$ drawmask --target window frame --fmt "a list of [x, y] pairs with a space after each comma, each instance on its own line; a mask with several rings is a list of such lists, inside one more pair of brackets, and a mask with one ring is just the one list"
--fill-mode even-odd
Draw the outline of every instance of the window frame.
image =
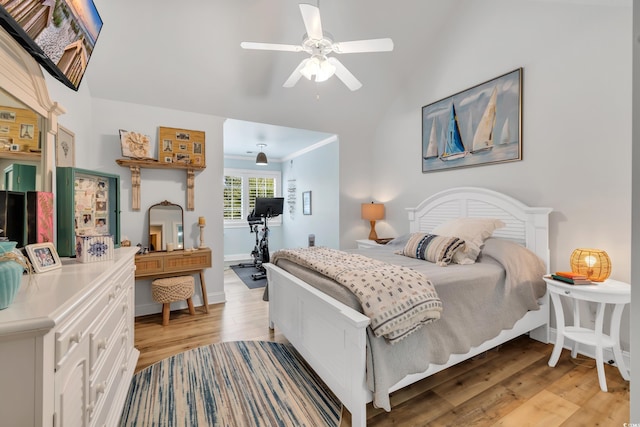
[[[242, 219], [224, 219], [224, 228], [238, 228], [247, 226], [247, 217], [250, 213], [249, 208], [250, 203], [249, 196], [249, 178], [271, 178], [275, 179], [274, 186], [275, 197], [281, 197], [281, 171], [270, 170], [242, 169], [228, 168], [224, 168], [223, 185], [227, 176], [241, 177], [241, 193]], [[282, 214], [276, 217], [269, 219], [269, 226], [278, 226], [282, 224]]]

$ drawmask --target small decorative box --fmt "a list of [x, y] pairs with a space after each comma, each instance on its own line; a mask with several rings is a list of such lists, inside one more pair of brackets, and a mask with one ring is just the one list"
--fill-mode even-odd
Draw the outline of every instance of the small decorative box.
[[76, 257], [77, 261], [84, 263], [111, 260], [114, 258], [114, 244], [112, 235], [76, 235]]

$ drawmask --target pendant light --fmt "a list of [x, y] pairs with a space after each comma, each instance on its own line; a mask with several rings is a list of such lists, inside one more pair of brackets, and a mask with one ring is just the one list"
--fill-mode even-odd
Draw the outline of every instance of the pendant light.
[[257, 144], [258, 147], [260, 147], [260, 151], [257, 156], [255, 164], [258, 165], [267, 165], [268, 163], [267, 157], [265, 153], [263, 152], [263, 148], [266, 147], [266, 144]]

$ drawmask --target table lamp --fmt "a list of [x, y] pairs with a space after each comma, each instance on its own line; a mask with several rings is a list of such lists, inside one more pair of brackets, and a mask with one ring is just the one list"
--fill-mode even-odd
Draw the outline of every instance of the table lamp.
[[370, 221], [370, 225], [371, 227], [369, 236], [369, 240], [374, 240], [378, 239], [375, 229], [375, 222], [384, 218], [384, 204], [370, 202], [372, 203], [365, 203], [361, 205], [361, 215], [362, 219]]
[[609, 256], [605, 251], [600, 249], [579, 248], [574, 250], [571, 255], [570, 262], [572, 272], [586, 275], [589, 280], [596, 282], [602, 282], [610, 276], [611, 270], [611, 262]]

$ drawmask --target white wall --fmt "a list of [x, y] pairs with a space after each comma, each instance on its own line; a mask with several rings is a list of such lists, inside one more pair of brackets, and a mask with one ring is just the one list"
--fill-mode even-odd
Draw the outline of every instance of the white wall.
[[[339, 144], [338, 140], [284, 162], [282, 166], [285, 203], [283, 219], [283, 247], [308, 247], [308, 235], [315, 234], [315, 245], [336, 248], [340, 246], [339, 232], [340, 210], [338, 189], [340, 188], [339, 173]], [[295, 207], [291, 213], [288, 201], [288, 188], [289, 180], [295, 180], [296, 193], [295, 198]], [[311, 191], [311, 215], [304, 215], [302, 209], [302, 192]]]
[[[386, 221], [378, 227], [378, 235], [393, 236], [409, 231], [404, 208], [415, 206], [428, 195], [453, 186], [480, 186], [507, 193], [530, 205], [551, 207], [551, 270], [569, 269], [569, 255], [576, 247], [595, 247], [607, 250], [613, 262], [612, 278], [630, 281], [631, 191], [631, 15], [629, 7], [598, 6], [555, 2], [486, 0], [481, 2], [467, 1], [456, 13], [434, 52], [417, 51], [416, 72], [405, 93], [399, 95], [374, 135], [371, 173], [373, 197], [386, 204]], [[422, 174], [421, 169], [421, 107], [510, 71], [523, 66], [523, 161]], [[623, 328], [623, 348], [629, 349], [629, 329]], [[623, 323], [628, 324], [628, 310], [624, 311]], [[341, 156], [341, 162], [349, 163], [350, 159]]]

